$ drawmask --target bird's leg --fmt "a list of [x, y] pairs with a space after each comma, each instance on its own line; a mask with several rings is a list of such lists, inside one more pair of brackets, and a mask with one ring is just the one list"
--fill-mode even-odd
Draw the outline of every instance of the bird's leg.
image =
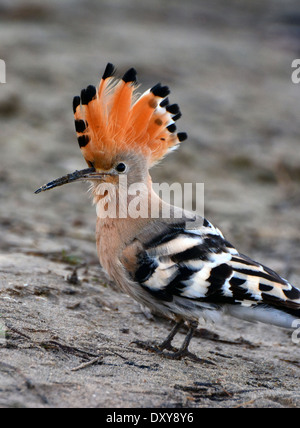
[[[188, 355], [190, 356], [194, 355], [188, 351], [188, 347], [197, 327], [198, 323], [196, 322], [189, 322], [189, 329], [187, 334], [180, 348], [174, 352], [170, 353], [164, 353], [164, 357], [175, 359], [179, 359], [183, 357]], [[167, 349], [166, 347], [162, 349]], [[168, 337], [166, 340], [167, 341]]]
[[176, 349], [172, 347], [171, 343], [175, 336], [178, 332], [180, 328], [184, 323], [183, 319], [176, 322], [176, 323], [167, 337], [161, 344], [151, 344], [146, 342], [140, 341], [134, 341], [135, 344], [144, 349], [146, 349], [153, 352], [160, 353], [165, 349], [172, 350]]
[[[174, 326], [170, 333], [164, 341], [159, 345], [154, 345], [140, 341], [133, 342], [140, 347], [149, 351], [154, 352], [160, 355], [165, 358], [172, 359], [180, 359], [183, 357], [187, 357], [191, 359], [196, 362], [209, 364], [211, 365], [215, 365], [214, 363], [208, 360], [199, 358], [188, 350], [189, 345], [197, 327], [198, 322], [192, 321], [188, 322], [189, 328], [188, 332], [183, 342], [181, 347], [178, 349], [174, 348], [171, 344], [172, 341], [182, 325], [184, 324], [184, 320], [179, 320]], [[172, 351], [173, 352], [164, 352], [165, 349]]]
[[160, 344], [156, 347], [161, 351], [167, 349], [169, 350], [173, 348], [174, 349], [171, 344], [175, 336], [178, 332], [180, 328], [184, 323], [184, 322], [185, 321], [181, 320], [177, 322], [176, 322], [171, 331], [165, 340]]
[[161, 355], [165, 357], [165, 358], [174, 359], [180, 359], [185, 356], [191, 359], [196, 362], [200, 363], [204, 363], [212, 365], [215, 365], [212, 361], [200, 358], [195, 355], [188, 350], [188, 347], [197, 327], [198, 323], [199, 322], [192, 321], [188, 322], [189, 328], [189, 330], [183, 342], [181, 347], [173, 352], [161, 352]]

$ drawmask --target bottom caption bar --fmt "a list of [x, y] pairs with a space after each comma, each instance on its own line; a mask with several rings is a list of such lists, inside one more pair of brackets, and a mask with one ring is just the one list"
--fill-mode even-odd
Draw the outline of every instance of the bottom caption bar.
[[133, 426], [137, 426], [146, 423], [185, 423], [192, 424], [196, 422], [196, 416], [195, 411], [178, 411], [174, 409], [166, 411], [160, 410], [160, 411], [153, 409], [124, 409], [116, 411], [111, 411], [102, 409], [103, 412], [102, 417], [102, 421], [108, 423], [127, 423]]

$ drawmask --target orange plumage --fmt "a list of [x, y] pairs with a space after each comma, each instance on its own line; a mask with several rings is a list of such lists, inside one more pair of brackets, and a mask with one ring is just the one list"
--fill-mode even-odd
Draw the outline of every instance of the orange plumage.
[[136, 70], [132, 68], [125, 73], [122, 79], [113, 78], [114, 68], [110, 62], [106, 67], [98, 89], [91, 85], [81, 92], [81, 97], [75, 97], [73, 103], [76, 130], [79, 144], [84, 157], [89, 166], [104, 170], [109, 169], [113, 157], [118, 153], [132, 151], [141, 153], [148, 158], [150, 166], [160, 160], [168, 151], [186, 138], [186, 133], [176, 133], [175, 121], [181, 115], [177, 104], [169, 105], [167, 97], [170, 91], [167, 86], [156, 85], [142, 94], [137, 100], [137, 93]]

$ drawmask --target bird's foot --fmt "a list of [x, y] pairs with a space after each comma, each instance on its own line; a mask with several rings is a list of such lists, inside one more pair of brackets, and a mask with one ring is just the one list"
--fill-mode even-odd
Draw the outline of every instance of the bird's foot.
[[170, 344], [166, 345], [168, 346], [154, 342], [147, 342], [136, 340], [138, 341], [133, 341], [132, 343], [136, 344], [138, 347], [158, 354], [162, 354], [163, 350], [166, 349], [173, 352], [177, 352], [178, 350], [179, 349], [175, 348]]
[[193, 353], [188, 350], [189, 349], [178, 349], [174, 348], [173, 352], [161, 352], [160, 355], [168, 359], [179, 360], [185, 357], [195, 362], [203, 364], [203, 363], [212, 365], [216, 365], [214, 363], [209, 360], [204, 359], [200, 358]]
[[[195, 362], [203, 364], [203, 363], [212, 365], [216, 365], [209, 360], [203, 359], [198, 357], [187, 349], [180, 348], [180, 349], [176, 348], [169, 344], [167, 346], [163, 346], [154, 342], [135, 341], [131, 343], [135, 343], [138, 347], [149, 351], [157, 354], [164, 358], [168, 359], [179, 360], [185, 357]], [[165, 348], [166, 349], [171, 352], [165, 352]]]

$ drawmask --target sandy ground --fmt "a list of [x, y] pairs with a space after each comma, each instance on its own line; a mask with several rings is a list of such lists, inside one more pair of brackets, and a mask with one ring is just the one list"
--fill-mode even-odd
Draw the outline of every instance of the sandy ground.
[[[190, 350], [210, 363], [199, 364], [190, 360], [170, 361], [137, 348], [132, 342], [136, 339], [163, 340], [171, 326], [167, 320], [147, 315], [140, 306], [121, 293], [105, 278], [97, 261], [94, 238], [95, 213], [83, 184], [72, 185], [36, 196], [34, 190], [51, 179], [85, 166], [76, 142], [71, 105], [72, 97], [89, 84], [97, 84], [106, 62], [111, 61], [117, 65], [121, 73], [131, 66], [138, 68], [142, 91], [159, 81], [171, 85], [173, 102], [179, 102], [183, 113], [179, 129], [189, 133], [189, 140], [153, 172], [154, 181], [205, 182], [205, 213], [242, 252], [269, 266], [299, 285], [300, 263], [300, 165], [299, 134], [300, 86], [291, 82], [291, 61], [300, 56], [300, 10], [298, 0], [246, 1], [146, 1], [130, 0], [120, 1], [73, 0], [45, 2], [18, 0], [11, 2], [7, 0], [0, 4], [0, 56], [7, 64], [7, 83], [0, 85], [1, 154], [0, 165], [0, 407], [300, 407], [300, 381], [299, 344], [293, 343], [290, 333], [278, 328], [226, 319], [222, 325], [206, 325], [199, 329]], [[183, 338], [183, 330], [176, 340], [178, 345]]]

